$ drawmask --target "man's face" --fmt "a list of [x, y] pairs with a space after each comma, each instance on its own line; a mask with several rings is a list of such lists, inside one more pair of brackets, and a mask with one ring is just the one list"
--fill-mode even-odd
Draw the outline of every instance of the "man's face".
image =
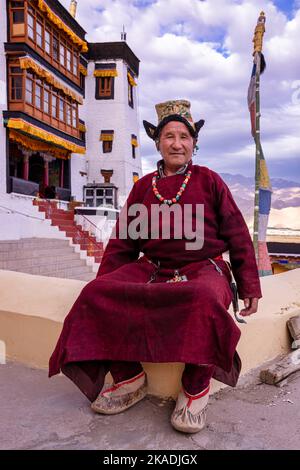
[[178, 169], [187, 163], [192, 157], [194, 146], [194, 140], [185, 124], [177, 121], [171, 121], [163, 127], [160, 135], [159, 144], [159, 149], [167, 167], [171, 169]]

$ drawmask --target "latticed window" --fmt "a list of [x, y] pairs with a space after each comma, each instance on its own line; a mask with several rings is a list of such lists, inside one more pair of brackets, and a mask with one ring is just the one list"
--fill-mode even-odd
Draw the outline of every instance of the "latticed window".
[[45, 32], [45, 50], [48, 55], [52, 54], [51, 53], [51, 38], [50, 31], [46, 29]]
[[62, 97], [60, 97], [59, 100], [59, 119], [62, 121], [64, 121], [64, 101]]
[[72, 109], [72, 126], [75, 128], [77, 128], [77, 105], [73, 104]]
[[67, 125], [72, 125], [71, 106], [68, 102], [66, 105], [66, 119]]
[[49, 88], [46, 86], [44, 86], [44, 94], [43, 92], [44, 98], [44, 103], [43, 108], [45, 113], [48, 114], [49, 114], [50, 107], [49, 106], [50, 97]]
[[55, 35], [53, 35], [53, 56], [54, 60], [58, 61], [59, 59], [59, 41], [57, 36]]
[[99, 80], [99, 95], [102, 96], [109, 96], [111, 95], [112, 83], [112, 77], [100, 77]]
[[64, 66], [65, 64], [65, 46], [62, 44], [60, 44], [60, 64]]
[[37, 21], [36, 24], [36, 44], [41, 48], [43, 48], [43, 26], [41, 22]]
[[52, 115], [55, 119], [57, 116], [57, 96], [53, 94], [52, 97], [51, 107], [52, 111], [51, 110], [52, 114]]
[[23, 94], [23, 73], [21, 68], [17, 67], [10, 67], [10, 99], [18, 101], [18, 100], [22, 100]]
[[35, 85], [35, 107], [41, 109], [41, 105], [42, 101], [41, 97], [42, 93], [42, 88], [39, 80], [36, 80]]
[[74, 55], [73, 56], [73, 73], [76, 77], [78, 74], [78, 57]]
[[28, 7], [27, 20], [27, 25], [28, 37], [34, 41], [35, 41], [35, 36], [34, 25], [35, 19], [33, 15], [33, 9], [30, 7]]
[[[11, 26], [12, 36], [23, 36], [25, 33], [24, 9], [24, 1], [11, 1], [10, 3], [11, 19]], [[3, 12], [0, 13], [3, 14]]]
[[69, 49], [67, 49], [66, 52], [66, 66], [67, 70], [71, 71], [71, 53]]
[[33, 103], [33, 80], [32, 76], [28, 74], [26, 78], [26, 102], [32, 105]]

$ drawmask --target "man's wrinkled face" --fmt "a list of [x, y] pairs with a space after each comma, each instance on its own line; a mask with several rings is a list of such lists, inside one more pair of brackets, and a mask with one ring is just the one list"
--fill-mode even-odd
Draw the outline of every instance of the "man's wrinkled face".
[[196, 142], [191, 135], [187, 127], [184, 123], [176, 121], [171, 121], [162, 128], [159, 140], [159, 148], [165, 163], [168, 168], [173, 169], [179, 168], [186, 164], [192, 157], [194, 146]]

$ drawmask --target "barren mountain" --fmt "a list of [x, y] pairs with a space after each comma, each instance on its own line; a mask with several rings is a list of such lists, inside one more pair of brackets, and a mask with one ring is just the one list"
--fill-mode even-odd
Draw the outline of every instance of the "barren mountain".
[[[271, 180], [272, 188], [272, 199], [271, 210], [268, 227], [287, 227], [296, 229], [300, 229], [300, 183], [279, 178], [275, 178]], [[253, 218], [254, 196], [254, 178], [238, 175], [233, 175], [226, 173], [221, 173], [221, 176], [229, 187], [238, 206], [242, 212], [247, 223], [251, 226]]]

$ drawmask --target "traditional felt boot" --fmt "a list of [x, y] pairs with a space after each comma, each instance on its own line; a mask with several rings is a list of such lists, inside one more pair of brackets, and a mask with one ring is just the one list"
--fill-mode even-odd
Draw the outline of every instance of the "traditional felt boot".
[[176, 405], [171, 417], [171, 423], [174, 428], [179, 431], [189, 433], [194, 433], [198, 432], [204, 428], [206, 423], [206, 412], [209, 396], [209, 386], [197, 395], [192, 395], [188, 393], [183, 389], [179, 394], [177, 400]]
[[145, 372], [143, 371], [136, 376], [132, 378], [103, 388], [95, 401], [91, 405], [92, 410], [98, 413], [107, 414], [116, 414], [121, 412], [132, 406], [144, 398], [147, 393], [147, 378]]

